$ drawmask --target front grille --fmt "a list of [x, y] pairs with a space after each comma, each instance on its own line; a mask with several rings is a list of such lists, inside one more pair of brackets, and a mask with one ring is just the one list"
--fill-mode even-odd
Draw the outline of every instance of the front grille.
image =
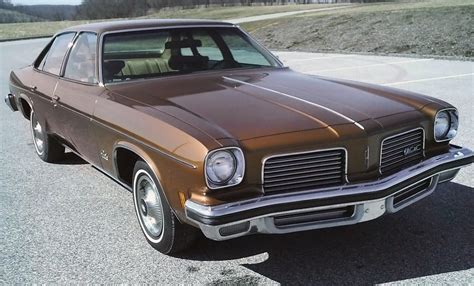
[[340, 185], [344, 183], [346, 160], [346, 154], [344, 149], [334, 149], [330, 150], [318, 151], [304, 153], [284, 155], [272, 157], [266, 160], [263, 167], [263, 186], [266, 193], [301, 191], [318, 188]]
[[412, 165], [423, 159], [424, 155], [424, 130], [420, 128], [386, 138], [382, 142], [381, 150], [380, 171], [383, 174], [393, 173], [400, 170], [405, 167]]

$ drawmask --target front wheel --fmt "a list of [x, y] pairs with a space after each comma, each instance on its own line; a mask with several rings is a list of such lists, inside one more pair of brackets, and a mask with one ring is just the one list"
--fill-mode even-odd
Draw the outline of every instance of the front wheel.
[[187, 248], [194, 242], [197, 234], [197, 229], [179, 222], [165, 199], [163, 190], [158, 180], [148, 165], [142, 161], [138, 161], [134, 166], [133, 194], [135, 210], [140, 226], [149, 244], [159, 251], [165, 254], [170, 254], [178, 252]]
[[52, 163], [63, 159], [65, 150], [64, 146], [60, 144], [57, 140], [47, 133], [43, 125], [39, 121], [37, 116], [34, 111], [31, 111], [30, 118], [30, 126], [34, 144], [35, 148], [37, 154], [43, 161]]

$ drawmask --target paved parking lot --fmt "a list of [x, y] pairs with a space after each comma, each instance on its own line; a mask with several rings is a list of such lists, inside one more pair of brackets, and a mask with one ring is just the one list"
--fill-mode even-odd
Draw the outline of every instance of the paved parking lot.
[[[397, 214], [359, 225], [280, 236], [257, 235], [220, 243], [199, 239], [196, 249], [177, 257], [165, 256], [152, 249], [143, 237], [133, 212], [131, 194], [89, 165], [72, 155], [60, 164], [48, 164], [41, 161], [35, 154], [27, 123], [19, 113], [10, 113], [2, 102], [0, 111], [0, 283], [83, 283], [87, 282], [185, 284], [303, 284], [308, 285], [389, 283], [398, 281], [425, 284], [441, 283], [466, 284], [474, 282], [474, 218], [472, 208], [474, 204], [474, 167], [464, 169], [454, 182], [443, 185], [431, 196]], [[426, 59], [331, 54], [277, 53], [283, 61], [296, 70], [309, 73], [377, 83], [427, 94], [450, 102], [460, 108], [461, 120], [460, 134], [453, 142], [474, 149], [474, 63]], [[0, 43], [0, 80], [2, 96], [8, 92], [8, 70], [30, 63], [46, 40], [32, 40]]]

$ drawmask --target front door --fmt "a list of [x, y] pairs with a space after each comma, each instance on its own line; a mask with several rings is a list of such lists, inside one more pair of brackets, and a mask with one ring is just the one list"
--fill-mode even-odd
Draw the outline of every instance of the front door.
[[78, 152], [90, 162], [97, 165], [100, 165], [99, 153], [97, 151], [96, 142], [94, 137], [91, 133], [91, 121], [94, 110], [95, 102], [105, 89], [98, 85], [96, 62], [97, 38], [96, 33], [81, 33], [77, 38], [66, 60], [63, 75], [59, 80], [55, 93], [55, 99], [56, 103], [53, 110], [61, 124], [63, 132], [71, 148]]
[[57, 88], [60, 72], [66, 53], [70, 46], [75, 35], [73, 32], [68, 32], [57, 36], [47, 45], [33, 66], [34, 72], [32, 78], [32, 82], [28, 88], [33, 96], [33, 108], [37, 118], [47, 130], [48, 133], [57, 135], [60, 137], [64, 137], [61, 131], [61, 127], [53, 110], [55, 92]]
[[62, 131], [66, 136], [66, 138], [71, 148], [78, 152], [90, 162], [96, 164], [100, 164], [95, 139], [92, 135], [90, 127], [95, 104], [98, 97], [103, 91], [103, 87], [84, 85], [64, 79], [60, 79], [56, 89], [57, 103], [53, 110], [56, 116], [61, 123]]

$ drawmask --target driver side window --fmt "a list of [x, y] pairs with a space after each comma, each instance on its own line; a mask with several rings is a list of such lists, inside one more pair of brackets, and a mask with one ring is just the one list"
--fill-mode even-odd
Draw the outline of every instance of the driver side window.
[[67, 50], [70, 46], [75, 34], [76, 33], [66, 33], [56, 37], [49, 50], [37, 67], [39, 69], [44, 71], [55, 75], [59, 75], [61, 70], [62, 63]]
[[80, 34], [75, 43], [70, 53], [67, 61], [65, 70], [64, 77], [67, 78], [87, 83], [97, 83], [96, 70], [96, 50], [97, 38], [96, 34], [92, 33], [85, 32]]

